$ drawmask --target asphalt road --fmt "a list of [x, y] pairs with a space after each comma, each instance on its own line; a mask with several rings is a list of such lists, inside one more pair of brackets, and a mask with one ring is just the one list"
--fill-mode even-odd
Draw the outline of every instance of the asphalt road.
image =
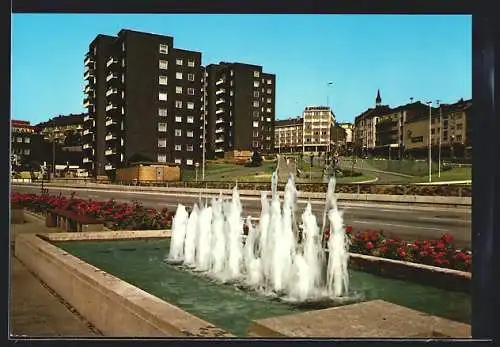
[[[372, 230], [383, 230], [387, 236], [397, 236], [407, 240], [419, 240], [436, 238], [447, 231], [454, 236], [458, 247], [470, 247], [471, 233], [471, 209], [454, 209], [446, 208], [398, 206], [377, 204], [371, 204], [339, 203], [340, 207], [344, 212], [344, 224], [352, 226], [355, 231]], [[75, 196], [83, 199], [106, 200], [113, 198], [118, 201], [128, 202], [139, 201], [145, 206], [160, 209], [165, 207], [175, 210], [179, 202], [189, 206], [200, 200], [200, 195], [191, 194], [140, 192], [131, 192], [91, 189], [59, 188], [49, 188], [49, 194], [58, 194], [69, 195], [72, 191], [76, 192]], [[259, 217], [261, 206], [260, 199], [256, 197], [241, 197], [245, 216]], [[312, 200], [313, 211], [321, 225], [324, 206], [324, 201]], [[13, 191], [21, 192], [40, 193], [40, 187], [12, 186]], [[297, 211], [299, 218], [308, 201], [304, 199], [299, 199]]]

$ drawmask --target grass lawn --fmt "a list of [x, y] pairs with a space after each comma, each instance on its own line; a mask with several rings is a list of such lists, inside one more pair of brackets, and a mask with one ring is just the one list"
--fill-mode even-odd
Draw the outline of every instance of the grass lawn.
[[[471, 180], [472, 176], [472, 171], [471, 167], [457, 167], [446, 171], [441, 171], [441, 177], [438, 177], [437, 173], [432, 174], [431, 177], [432, 182], [454, 181]], [[414, 180], [415, 183], [423, 183], [428, 182], [428, 176], [422, 176], [420, 177], [416, 177]]]
[[[243, 165], [220, 163], [207, 163], [205, 170], [205, 181], [224, 181], [226, 180], [231, 181], [262, 181], [267, 180], [267, 174], [270, 179], [272, 173], [275, 168], [275, 163], [269, 162], [264, 162], [262, 166], [258, 167], [246, 167]], [[194, 181], [196, 177], [195, 170], [184, 170], [183, 175], [183, 180], [188, 181]], [[201, 175], [202, 171], [200, 166], [198, 169], [198, 180], [201, 180]]]

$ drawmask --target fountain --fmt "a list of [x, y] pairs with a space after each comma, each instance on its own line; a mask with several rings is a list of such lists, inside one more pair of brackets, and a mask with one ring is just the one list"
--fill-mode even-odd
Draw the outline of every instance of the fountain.
[[[321, 230], [309, 202], [301, 216], [301, 225], [297, 226], [297, 220], [295, 216], [298, 194], [296, 189], [293, 175], [290, 176], [284, 190], [283, 206], [279, 196], [277, 170], [272, 175], [270, 202], [266, 192], [261, 192], [261, 212], [259, 222], [254, 226], [249, 215], [245, 221], [237, 187], [233, 188], [231, 200], [224, 200], [222, 195], [212, 199], [211, 206], [195, 204], [189, 216], [184, 206], [178, 206], [172, 225], [172, 238], [167, 262], [191, 268], [221, 282], [231, 283], [291, 302], [306, 302], [326, 300], [345, 297], [348, 292], [349, 279], [347, 266], [348, 260], [348, 243], [344, 229], [342, 212], [338, 209], [335, 193], [335, 177], [331, 178], [329, 182]], [[330, 236], [326, 243], [323, 237], [325, 227], [329, 228]], [[245, 238], [243, 232], [245, 223], [249, 229]]]

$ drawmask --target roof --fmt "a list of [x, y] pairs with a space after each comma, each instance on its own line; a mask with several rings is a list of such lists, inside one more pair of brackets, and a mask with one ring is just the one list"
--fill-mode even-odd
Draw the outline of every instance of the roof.
[[289, 126], [293, 125], [302, 124], [303, 120], [303, 118], [302, 117], [298, 117], [296, 118], [291, 118], [279, 120], [275, 120], [275, 127]]
[[391, 113], [392, 109], [387, 105], [381, 105], [374, 108], [370, 108], [365, 111], [359, 115], [355, 118], [355, 123], [356, 123], [362, 119], [367, 119]]
[[37, 124], [36, 127], [41, 128], [59, 126], [76, 125], [83, 124], [83, 119], [86, 114], [87, 113], [83, 113], [79, 114], [76, 114], [62, 115], [49, 119], [48, 121]]
[[32, 127], [29, 121], [19, 120], [11, 120], [11, 126], [14, 127], [25, 127], [30, 128]]

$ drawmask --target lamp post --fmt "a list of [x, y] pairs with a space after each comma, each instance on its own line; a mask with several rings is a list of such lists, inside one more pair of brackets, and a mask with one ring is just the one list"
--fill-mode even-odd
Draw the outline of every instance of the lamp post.
[[429, 106], [429, 123], [428, 142], [428, 159], [429, 163], [428, 164], [429, 167], [428, 180], [430, 184], [432, 180], [431, 175], [432, 174], [431, 167], [432, 160], [431, 143], [431, 117], [432, 105], [432, 101], [427, 102], [427, 103]]
[[438, 140], [438, 176], [440, 179], [441, 175], [441, 143], [442, 123], [442, 108], [440, 102], [440, 100], [438, 100], [436, 101], [439, 107], [439, 122], [438, 133], [439, 131]]
[[202, 70], [203, 74], [203, 125], [202, 154], [202, 181], [206, 180], [205, 179], [205, 168], [206, 146], [206, 117], [207, 113], [206, 106], [206, 70], [204, 69]]
[[[331, 109], [329, 102], [329, 96], [328, 87], [333, 86], [334, 82], [332, 81], [328, 82], [327, 82], [326, 88], [327, 86], [327, 107], [330, 107], [331, 112], [333, 117], [333, 112]], [[331, 126], [329, 123], [329, 128], [327, 133], [328, 133], [329, 138], [328, 139], [328, 144], [327, 149], [328, 153], [330, 153], [331, 147], [331, 136], [330, 132], [331, 130]]]

